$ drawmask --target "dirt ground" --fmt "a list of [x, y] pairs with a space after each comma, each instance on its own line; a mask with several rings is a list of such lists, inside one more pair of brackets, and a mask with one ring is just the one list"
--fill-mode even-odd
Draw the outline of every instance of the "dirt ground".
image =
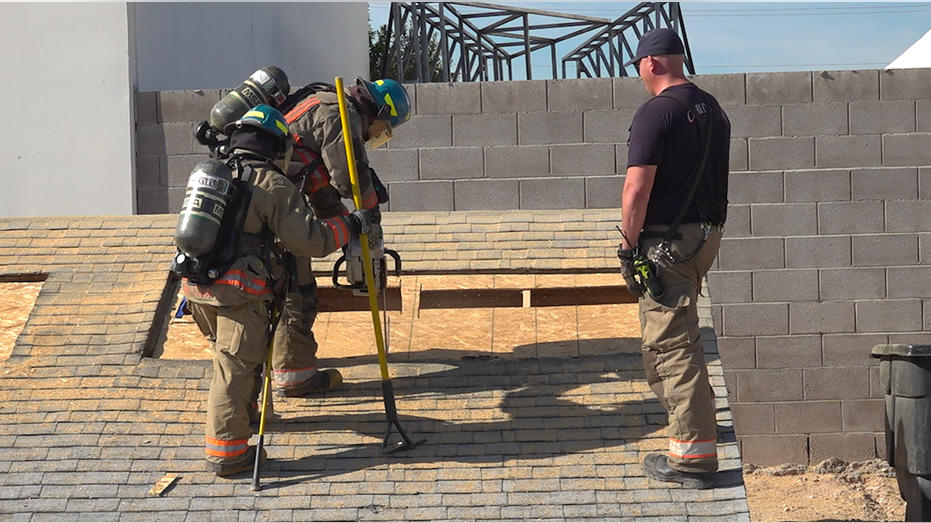
[[[752, 521], [904, 521], [905, 505], [900, 496], [894, 472], [883, 460], [848, 463], [833, 458], [813, 467], [789, 464], [776, 467], [760, 468], [750, 464], [744, 464], [744, 478]], [[11, 353], [16, 339], [23, 328], [41, 287], [41, 283], [0, 283], [0, 368]], [[211, 358], [209, 345], [189, 318], [172, 321], [169, 338], [174, 358], [205, 359]]]

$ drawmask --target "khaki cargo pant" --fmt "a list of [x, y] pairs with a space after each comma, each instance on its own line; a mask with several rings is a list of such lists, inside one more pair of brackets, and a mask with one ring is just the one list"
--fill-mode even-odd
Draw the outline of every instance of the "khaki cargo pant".
[[[667, 268], [658, 268], [657, 273], [665, 293], [658, 301], [647, 295], [639, 300], [644, 365], [648, 383], [667, 411], [669, 420], [668, 432], [669, 444], [668, 462], [672, 468], [685, 472], [703, 473], [716, 471], [718, 465], [716, 445], [717, 437], [714, 400], [700, 336], [697, 302], [702, 280], [712, 265], [720, 246], [721, 232], [713, 229], [702, 243], [705, 234], [700, 224], [681, 224], [678, 231], [682, 238], [674, 241], [671, 249], [678, 262]], [[649, 256], [662, 238], [641, 239], [641, 246]], [[665, 226], [646, 227], [644, 232], [663, 233], [669, 228]]]
[[261, 376], [267, 355], [268, 341], [268, 314], [267, 303], [260, 301], [250, 301], [242, 304], [231, 306], [218, 306], [191, 303], [192, 312], [196, 317], [201, 316], [197, 323], [210, 331], [215, 338], [213, 357], [213, 376], [208, 394], [206, 425], [206, 460], [219, 463], [239, 462], [248, 449], [248, 441], [253, 433], [249, 425], [250, 405], [256, 402], [261, 385]]

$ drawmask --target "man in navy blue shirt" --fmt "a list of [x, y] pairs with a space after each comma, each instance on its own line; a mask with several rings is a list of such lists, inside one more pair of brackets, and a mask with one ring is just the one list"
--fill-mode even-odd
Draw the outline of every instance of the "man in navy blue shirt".
[[[644, 365], [648, 383], [669, 414], [669, 453], [649, 453], [643, 461], [645, 475], [655, 480], [680, 483], [690, 488], [712, 488], [718, 465], [715, 407], [699, 331], [697, 301], [702, 281], [717, 255], [726, 214], [730, 123], [715, 99], [687, 80], [684, 71], [684, 46], [676, 33], [668, 29], [657, 29], [643, 35], [631, 64], [636, 67], [647, 91], [654, 96], [637, 110], [630, 129], [628, 165], [622, 198], [622, 241], [618, 252], [628, 289], [639, 297]], [[662, 290], [647, 285], [644, 264]]]

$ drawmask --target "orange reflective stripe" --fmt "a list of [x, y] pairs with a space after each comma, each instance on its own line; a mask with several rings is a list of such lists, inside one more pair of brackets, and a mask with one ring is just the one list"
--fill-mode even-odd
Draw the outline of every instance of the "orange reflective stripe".
[[318, 372], [316, 367], [309, 367], [309, 368], [289, 370], [273, 370], [274, 378], [276, 385], [280, 387], [292, 386], [300, 384], [305, 382]]
[[206, 454], [211, 456], [222, 457], [233, 457], [241, 455], [247, 452], [248, 448], [248, 439], [234, 440], [222, 440], [205, 437], [206, 445]]
[[331, 218], [325, 219], [324, 222], [330, 227], [334, 234], [334, 238], [338, 247], [341, 247], [350, 241], [349, 231], [344, 219], [337, 217]]
[[378, 201], [377, 194], [373, 192], [368, 199], [364, 201], [362, 207], [365, 209], [371, 209], [378, 205]]
[[267, 294], [271, 294], [271, 290], [267, 288], [265, 280], [257, 278], [251, 278], [243, 272], [238, 270], [231, 270], [226, 273], [222, 279], [216, 280], [215, 284], [222, 285], [228, 285], [239, 289], [247, 293], [259, 296]]
[[716, 440], [686, 441], [676, 440], [670, 437], [669, 442], [669, 455], [679, 458], [688, 459], [697, 459], [717, 456], [716, 445]]
[[322, 102], [318, 98], [312, 97], [301, 102], [285, 115], [285, 119], [288, 124], [292, 123], [304, 114], [312, 107]]

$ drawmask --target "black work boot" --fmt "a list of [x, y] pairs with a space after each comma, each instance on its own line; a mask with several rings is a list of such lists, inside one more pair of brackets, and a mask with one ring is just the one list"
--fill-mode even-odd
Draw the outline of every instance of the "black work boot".
[[658, 481], [673, 482], [682, 484], [686, 487], [696, 489], [708, 489], [714, 486], [714, 473], [691, 473], [678, 471], [670, 467], [666, 455], [658, 453], [648, 453], [642, 464], [643, 469], [647, 477]]
[[[256, 446], [250, 446], [247, 452], [239, 459], [230, 462], [218, 463], [207, 460], [207, 469], [211, 472], [215, 472], [217, 476], [224, 477], [233, 475], [244, 472], [253, 470], [256, 454]], [[260, 465], [267, 461], [267, 453], [263, 447], [261, 454]]]
[[328, 369], [324, 370], [318, 370], [312, 377], [302, 384], [292, 388], [286, 388], [282, 389], [282, 393], [288, 397], [297, 397], [326, 392], [331, 391], [339, 387], [342, 383], [342, 374], [336, 369]]

